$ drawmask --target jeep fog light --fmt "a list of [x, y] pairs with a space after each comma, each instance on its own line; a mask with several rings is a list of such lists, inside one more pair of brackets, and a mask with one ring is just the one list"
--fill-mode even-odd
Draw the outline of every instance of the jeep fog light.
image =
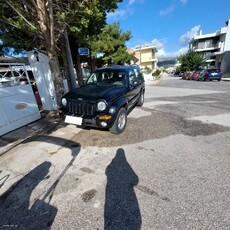
[[63, 106], [66, 106], [67, 105], [67, 101], [66, 98], [62, 98], [61, 102]]
[[106, 102], [104, 101], [99, 101], [97, 104], [97, 110], [100, 111], [104, 111], [106, 108]]
[[111, 114], [114, 114], [116, 112], [116, 108], [115, 107], [111, 107], [109, 110], [110, 115]]
[[106, 127], [107, 125], [107, 123], [103, 121], [103, 122], [100, 123], [102, 127]]

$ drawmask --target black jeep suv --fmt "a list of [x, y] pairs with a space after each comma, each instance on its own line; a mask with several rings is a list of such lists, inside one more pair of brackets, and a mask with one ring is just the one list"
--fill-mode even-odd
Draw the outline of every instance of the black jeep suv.
[[86, 126], [99, 127], [97, 128], [109, 129], [113, 134], [121, 134], [125, 129], [127, 121], [127, 115], [129, 112], [135, 105], [142, 106], [144, 102], [145, 85], [143, 75], [139, 67], [137, 66], [125, 66], [111, 66], [95, 70], [90, 76], [83, 86], [81, 86], [70, 91], [62, 97], [60, 112], [65, 122], [75, 124], [82, 127]]

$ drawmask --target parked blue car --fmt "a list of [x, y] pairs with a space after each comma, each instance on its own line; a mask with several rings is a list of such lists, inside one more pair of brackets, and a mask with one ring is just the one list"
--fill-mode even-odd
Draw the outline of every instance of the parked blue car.
[[207, 81], [217, 80], [220, 81], [222, 77], [222, 71], [221, 73], [220, 69], [216, 68], [208, 68], [206, 69], [205, 69], [201, 71], [198, 79], [200, 80]]

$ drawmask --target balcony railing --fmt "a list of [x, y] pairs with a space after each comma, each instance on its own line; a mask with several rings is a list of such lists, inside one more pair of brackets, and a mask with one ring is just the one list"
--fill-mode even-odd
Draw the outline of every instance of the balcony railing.
[[142, 57], [141, 61], [142, 63], [145, 62], [153, 62], [158, 60], [154, 57]]
[[220, 48], [218, 44], [199, 44], [194, 46], [195, 50], [210, 49], [216, 49]]

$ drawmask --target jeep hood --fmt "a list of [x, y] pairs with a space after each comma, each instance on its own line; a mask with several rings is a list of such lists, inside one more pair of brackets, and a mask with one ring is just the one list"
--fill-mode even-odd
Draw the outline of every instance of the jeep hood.
[[123, 95], [126, 90], [126, 87], [124, 86], [115, 86], [111, 85], [107, 86], [89, 85], [85, 85], [74, 89], [67, 93], [64, 97], [67, 99], [76, 99], [80, 98], [82, 100], [96, 101], [100, 99], [103, 99], [109, 103], [110, 101], [115, 99], [120, 96]]

